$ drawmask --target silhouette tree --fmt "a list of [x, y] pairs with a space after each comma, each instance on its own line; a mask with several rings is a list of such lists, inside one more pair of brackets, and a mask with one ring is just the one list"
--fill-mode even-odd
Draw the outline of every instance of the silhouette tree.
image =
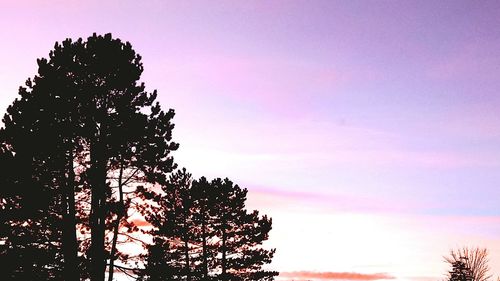
[[[2, 160], [24, 172], [17, 173], [10, 168], [2, 172], [10, 174], [2, 180], [2, 191], [0, 205], [2, 224], [2, 259], [22, 250], [44, 253], [51, 259], [33, 258], [28, 264], [43, 263], [38, 267], [31, 267], [14, 264], [11, 272], [24, 272], [31, 270], [39, 274], [49, 270], [51, 276], [61, 276], [65, 280], [77, 280], [88, 275], [92, 281], [104, 280], [107, 264], [110, 281], [113, 277], [115, 259], [126, 260], [127, 256], [118, 250], [119, 235], [132, 239], [131, 232], [137, 231], [137, 227], [127, 219], [134, 204], [143, 195], [136, 190], [139, 183], [148, 188], [156, 183], [165, 184], [165, 175], [174, 168], [173, 159], [168, 154], [179, 146], [171, 141], [173, 109], [164, 113], [156, 101], [157, 93], [146, 93], [144, 83], [137, 83], [143, 70], [140, 56], [132, 49], [131, 45], [112, 38], [111, 33], [101, 37], [94, 34], [85, 41], [67, 39], [61, 45], [57, 43], [47, 59], [38, 59], [38, 74], [19, 90], [20, 97], [10, 106], [3, 120], [5, 125], [0, 132]], [[52, 278], [33, 278], [37, 280], [49, 280]], [[51, 264], [60, 261], [61, 266]]]
[[[60, 273], [62, 268], [64, 280], [76, 280], [74, 267], [77, 267], [76, 250], [75, 236], [74, 217], [74, 199], [69, 196], [69, 189], [73, 189], [70, 179], [74, 175], [68, 168], [68, 138], [64, 131], [66, 120], [60, 117], [66, 102], [61, 99], [56, 103], [39, 95], [31, 97], [25, 88], [20, 88], [21, 99], [16, 100], [9, 108], [3, 120], [5, 125], [0, 132], [1, 153], [4, 161], [1, 178], [3, 183], [0, 205], [2, 222], [10, 226], [1, 235], [7, 248], [4, 256], [17, 255], [20, 250], [33, 253], [19, 257], [18, 261], [25, 264], [20, 271], [18, 265], [13, 267], [11, 271], [2, 271], [9, 278], [16, 279], [17, 274], [11, 275], [12, 272], [22, 272], [25, 276], [21, 280], [27, 280], [29, 275], [35, 276], [47, 271], [46, 278], [61, 278]], [[29, 79], [26, 86], [34, 88], [33, 83]], [[55, 96], [52, 92], [48, 96]], [[34, 264], [30, 268], [27, 264]]]
[[[62, 254], [59, 249], [61, 241], [60, 221], [56, 215], [58, 199], [52, 188], [45, 184], [46, 180], [37, 176], [32, 178], [29, 174], [35, 171], [34, 165], [30, 171], [30, 165], [27, 165], [28, 158], [21, 154], [14, 155], [7, 146], [2, 145], [0, 159], [0, 182], [1, 186], [0, 193], [0, 219], [1, 223], [0, 232], [1, 241], [0, 248], [0, 261], [2, 265], [1, 280], [62, 280]], [[21, 189], [18, 185], [29, 186], [31, 189]]]
[[261, 266], [271, 262], [275, 250], [267, 250], [261, 247], [261, 244], [268, 239], [271, 228], [272, 222], [267, 216], [260, 217], [258, 211], [247, 213], [245, 205], [247, 189], [242, 189], [226, 178], [225, 180], [215, 179], [212, 183], [212, 187], [215, 191], [218, 197], [215, 203], [213, 215], [213, 225], [219, 240], [217, 249], [220, 254], [216, 263], [215, 271], [220, 272], [219, 280], [272, 280], [277, 273], [263, 270]]
[[137, 270], [139, 277], [136, 279], [139, 281], [166, 281], [179, 280], [179, 269], [172, 266], [171, 262], [177, 262], [177, 256], [173, 257], [170, 251], [170, 247], [168, 242], [160, 238], [156, 237], [153, 242], [153, 244], [148, 246], [148, 254], [145, 261], [146, 267], [141, 270]]
[[452, 271], [449, 272], [449, 281], [472, 281], [473, 279], [471, 270], [466, 264], [466, 259], [467, 258], [463, 257], [459, 260], [457, 260], [452, 263]]
[[470, 271], [471, 275], [473, 281], [487, 281], [492, 277], [489, 273], [490, 268], [488, 262], [489, 262], [488, 255], [488, 250], [485, 248], [478, 248], [462, 247], [464, 248], [455, 249], [451, 250], [449, 256], [445, 257], [445, 261], [452, 266], [458, 262], [463, 262]]
[[192, 216], [192, 200], [189, 191], [192, 179], [190, 174], [184, 168], [170, 175], [168, 183], [162, 187], [162, 194], [158, 196], [158, 206], [149, 206], [146, 217], [155, 228], [149, 232], [155, 239], [154, 245], [149, 247], [150, 255], [148, 259], [146, 268], [148, 272], [157, 272], [162, 269], [158, 268], [159, 262], [155, 261], [155, 257], [162, 257], [158, 255], [158, 247], [165, 249], [168, 248], [168, 255], [169, 265], [165, 268], [173, 280], [180, 280], [182, 276], [186, 276], [186, 280], [191, 280], [193, 272], [193, 261], [191, 261], [190, 252], [193, 237]]
[[198, 246], [196, 252], [197, 262], [199, 265], [196, 271], [199, 278], [198, 280], [210, 280], [215, 278], [211, 269], [214, 267], [215, 261], [217, 243], [218, 239], [214, 229], [213, 221], [217, 196], [216, 190], [212, 188], [211, 184], [204, 176], [198, 180], [193, 181], [190, 191], [191, 193], [193, 209], [192, 210], [194, 231], [195, 233], [194, 241]]
[[[149, 249], [147, 259], [146, 270], [142, 273], [144, 280], [153, 280], [152, 273], [162, 271], [157, 266], [162, 263], [154, 259], [166, 260], [169, 266], [163, 265], [166, 271], [173, 272], [172, 280], [273, 280], [277, 272], [263, 270], [262, 266], [271, 262], [275, 250], [267, 250], [262, 247], [262, 243], [266, 240], [271, 229], [271, 220], [265, 216], [261, 217], [257, 211], [248, 213], [245, 207], [247, 190], [235, 185], [229, 180], [216, 179], [209, 183], [204, 177], [196, 181], [191, 181], [191, 175], [184, 170], [180, 170], [170, 177], [170, 181], [163, 190], [164, 195], [157, 197], [159, 209], [145, 217], [154, 227], [153, 235], [158, 239]], [[158, 246], [168, 250], [163, 257], [158, 254]]]
[[[204, 178], [194, 181], [184, 168], [166, 179], [167, 175], [176, 167], [169, 153], [179, 146], [171, 140], [173, 110], [163, 111], [156, 100], [157, 92], [146, 93], [144, 84], [138, 82], [143, 69], [141, 58], [130, 45], [107, 34], [101, 37], [94, 34], [85, 41], [68, 39], [55, 45], [48, 59], [38, 59], [38, 74], [19, 89], [19, 96], [8, 109], [3, 119], [4, 127], [0, 129], [0, 210], [0, 261], [2, 265], [0, 280], [80, 280], [103, 281], [108, 271], [108, 280], [113, 281], [115, 269], [127, 273], [135, 271], [141, 280], [272, 280], [278, 273], [264, 270], [263, 266], [271, 261], [275, 250], [265, 250], [262, 245], [271, 229], [271, 220], [255, 211], [249, 213], [245, 208], [247, 190], [240, 188], [227, 179], [209, 182]], [[153, 243], [147, 247], [148, 255], [133, 257], [120, 250], [119, 245], [135, 242], [145, 243], [137, 236], [146, 231], [153, 237]], [[152, 226], [152, 231], [141, 230], [130, 216], [138, 210]], [[140, 271], [137, 267], [142, 263], [144, 267]]]

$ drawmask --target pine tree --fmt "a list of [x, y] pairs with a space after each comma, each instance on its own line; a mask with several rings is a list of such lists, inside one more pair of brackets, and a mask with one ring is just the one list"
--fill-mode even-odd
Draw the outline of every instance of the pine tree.
[[175, 272], [172, 280], [273, 280], [277, 272], [263, 270], [264, 265], [270, 263], [274, 254], [274, 250], [268, 250], [262, 247], [262, 243], [268, 239], [272, 221], [265, 216], [260, 216], [258, 211], [248, 212], [245, 207], [247, 191], [234, 184], [229, 180], [216, 179], [210, 182], [203, 177], [198, 180], [190, 181], [190, 175], [184, 169], [171, 176], [170, 182], [164, 190], [165, 194], [157, 197], [160, 201], [158, 210], [146, 217], [157, 230], [151, 233], [158, 239], [169, 242], [162, 244], [166, 250], [165, 256], [161, 257], [153, 253], [160, 244], [151, 245], [147, 260], [151, 263], [147, 265], [143, 274], [147, 280], [152, 280], [150, 275], [151, 266], [155, 266], [160, 262], [153, 259], [157, 258], [168, 261], [169, 267], [164, 269]]
[[[94, 281], [103, 281], [109, 264], [109, 280], [113, 280], [114, 260], [128, 258], [117, 249], [118, 237], [131, 237], [131, 233], [137, 231], [137, 227], [127, 221], [130, 209], [142, 194], [135, 190], [140, 182], [146, 189], [156, 183], [165, 184], [165, 175], [175, 167], [169, 153], [178, 147], [171, 140], [173, 109], [165, 112], [155, 100], [158, 94], [146, 92], [144, 84], [138, 82], [143, 69], [141, 58], [132, 48], [130, 44], [114, 38], [109, 34], [98, 36], [94, 34], [85, 41], [67, 39], [61, 44], [56, 44], [48, 59], [38, 59], [39, 72], [33, 80], [28, 79], [25, 87], [20, 88], [20, 97], [9, 108], [4, 118], [5, 127], [0, 131], [0, 140], [3, 147], [1, 152], [10, 154], [26, 173], [18, 179], [10, 180], [9, 189], [21, 189], [21, 195], [2, 195], [0, 210], [19, 208], [24, 216], [10, 217], [10, 222], [15, 222], [13, 229], [2, 235], [5, 245], [12, 245], [15, 231], [26, 232], [40, 224], [41, 232], [51, 234], [46, 239], [59, 258], [64, 270], [64, 280], [76, 280], [87, 276]], [[39, 193], [49, 196], [35, 212], [29, 213], [26, 209], [28, 200]], [[26, 241], [21, 247], [48, 252], [38, 243], [31, 247]], [[40, 268], [57, 270], [48, 263]], [[31, 242], [41, 238], [32, 237], [25, 239]], [[2, 223], [7, 223], [7, 216], [2, 218]]]
[[179, 258], [171, 255], [170, 246], [168, 242], [161, 238], [156, 237], [151, 245], [147, 247], [148, 253], [145, 260], [145, 268], [137, 271], [139, 276], [137, 280], [140, 281], [166, 281], [179, 280], [178, 275], [179, 271], [171, 263]]
[[265, 216], [260, 217], [258, 210], [248, 213], [245, 206], [247, 191], [234, 184], [227, 178], [223, 180], [219, 179], [212, 181], [212, 187], [217, 189], [218, 199], [214, 209], [214, 227], [219, 238], [218, 251], [219, 252], [216, 270], [220, 273], [218, 280], [272, 280], [278, 273], [271, 271], [262, 270], [263, 265], [271, 262], [275, 250], [267, 250], [262, 247], [262, 243], [269, 238], [269, 232], [271, 229], [272, 221]]
[[[0, 160], [1, 167], [0, 174], [0, 199], [0, 219], [1, 223], [0, 234], [2, 241], [0, 248], [0, 261], [2, 265], [1, 280], [62, 280], [62, 254], [59, 248], [61, 241], [61, 231], [60, 218], [56, 215], [57, 209], [57, 196], [50, 187], [44, 184], [44, 180], [37, 177], [31, 177], [29, 167], [26, 161], [22, 161], [19, 153], [15, 156], [3, 145]], [[18, 188], [20, 185], [29, 187], [29, 189]]]
[[190, 190], [193, 204], [192, 210], [194, 233], [193, 242], [198, 245], [195, 254], [198, 266], [196, 272], [197, 280], [216, 280], [212, 268], [214, 267], [215, 259], [217, 254], [216, 249], [217, 237], [213, 225], [213, 219], [215, 210], [214, 206], [217, 199], [217, 194], [210, 183], [204, 176], [199, 179], [194, 181], [193, 182]]
[[461, 247], [463, 248], [452, 249], [449, 254], [449, 255], [445, 257], [445, 261], [451, 266], [453, 267], [454, 263], [458, 261], [464, 262], [466, 267], [470, 269], [471, 274], [473, 281], [485, 281], [490, 280], [492, 276], [489, 272], [490, 268], [489, 266], [488, 251], [486, 248], [470, 247]]
[[[151, 206], [146, 215], [146, 218], [154, 228], [149, 234], [156, 238], [154, 244], [149, 247], [149, 251], [156, 251], [158, 247], [168, 248], [168, 254], [166, 249], [163, 254], [168, 255], [169, 265], [168, 271], [171, 275], [172, 280], [181, 280], [182, 276], [186, 276], [186, 280], [192, 280], [194, 262], [191, 259], [191, 255], [190, 251], [192, 246], [193, 233], [192, 218], [192, 199], [189, 191], [192, 179], [190, 174], [185, 169], [181, 169], [171, 175], [167, 184], [162, 189], [162, 193], [157, 196], [158, 207]], [[146, 263], [146, 270], [143, 274], [149, 274], [150, 268], [156, 264], [154, 261], [154, 253], [150, 252], [148, 260], [153, 262], [150, 264]], [[163, 259], [168, 259], [164, 256]]]
[[452, 271], [449, 272], [449, 281], [472, 281], [473, 279], [471, 270], [467, 266], [464, 260], [464, 258], [460, 259], [462, 260], [456, 260], [452, 265]]

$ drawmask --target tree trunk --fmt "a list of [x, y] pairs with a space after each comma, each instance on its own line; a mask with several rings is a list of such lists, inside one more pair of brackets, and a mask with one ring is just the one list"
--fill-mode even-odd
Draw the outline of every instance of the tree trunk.
[[[204, 216], [202, 219], [202, 241], [203, 261], [203, 280], [207, 280], [208, 276], [208, 259], [207, 255], [208, 255], [206, 239], [205, 220]], [[203, 213], [202, 217], [204, 215]]]
[[91, 251], [90, 256], [91, 264], [90, 281], [103, 281], [105, 278], [106, 260], [105, 253], [105, 207], [106, 195], [105, 191], [106, 187], [106, 163], [104, 153], [104, 146], [98, 138], [91, 147], [91, 167], [92, 171], [90, 180], [91, 184], [91, 212], [90, 217], [91, 239]]
[[190, 267], [189, 250], [189, 246], [188, 241], [186, 235], [185, 235], [184, 239], [185, 255], [185, 269], [187, 277], [187, 281], [191, 281], [191, 272]]
[[221, 276], [223, 281], [227, 280], [227, 276], [226, 269], [227, 271], [226, 250], [226, 234], [224, 228], [222, 231], [222, 271]]
[[64, 267], [63, 272], [65, 281], [79, 281], [78, 254], [78, 247], [76, 229], [75, 188], [74, 186], [75, 182], [75, 177], [73, 163], [73, 153], [71, 149], [67, 161], [67, 174], [65, 191], [63, 194], [63, 204], [64, 208], [63, 215], [63, 227], [62, 232], [63, 234], [62, 239], [63, 239], [62, 243], [64, 259]]
[[183, 206], [184, 210], [183, 209], [184, 217], [184, 227], [183, 231], [184, 247], [184, 255], [186, 262], [186, 277], [187, 281], [191, 281], [191, 268], [189, 258], [189, 232], [188, 219], [189, 211], [188, 209], [187, 211], [185, 206]]
[[108, 281], [112, 281], [114, 273], [114, 262], [117, 249], [116, 248], [119, 228], [120, 222], [124, 215], [123, 189], [123, 168], [124, 170], [123, 159], [120, 163], [120, 168], [118, 180], [119, 202], [121, 209], [118, 211], [116, 220], [114, 225], [112, 246], [110, 256], [110, 261], [108, 275]]

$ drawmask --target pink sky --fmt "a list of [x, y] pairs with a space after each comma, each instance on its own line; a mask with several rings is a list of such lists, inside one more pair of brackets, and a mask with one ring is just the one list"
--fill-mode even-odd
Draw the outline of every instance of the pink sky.
[[493, 274], [500, 274], [500, 78], [500, 3], [493, 1], [209, 1], [92, 1], [0, 1], [0, 109], [4, 111], [16, 96], [17, 88], [36, 72], [36, 58], [46, 57], [56, 41], [110, 32], [133, 45], [136, 51], [142, 55], [145, 69], [142, 79], [150, 90], [158, 89], [160, 103], [176, 110], [174, 137], [182, 146], [175, 154], [176, 161], [198, 176], [227, 177], [249, 189], [249, 206], [271, 214], [274, 226], [269, 245], [278, 249], [272, 267], [287, 273], [285, 278], [301, 278], [367, 280], [387, 276], [395, 280], [440, 280], [447, 269], [442, 257], [450, 248], [467, 245], [490, 248]]

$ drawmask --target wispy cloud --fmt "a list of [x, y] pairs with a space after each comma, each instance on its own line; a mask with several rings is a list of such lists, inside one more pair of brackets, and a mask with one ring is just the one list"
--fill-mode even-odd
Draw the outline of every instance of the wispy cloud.
[[362, 197], [345, 194], [316, 191], [297, 191], [285, 190], [269, 186], [250, 186], [251, 193], [249, 195], [249, 204], [256, 209], [265, 209], [270, 206], [277, 208], [289, 210], [302, 210], [335, 212], [344, 211], [348, 212], [389, 213], [406, 213], [422, 208], [416, 202], [402, 201], [396, 201], [373, 196], [366, 196]]
[[279, 277], [291, 278], [306, 279], [329, 280], [361, 280], [365, 281], [378, 280], [382, 280], [395, 279], [395, 277], [390, 275], [386, 273], [376, 273], [370, 274], [351, 272], [325, 272], [303, 271], [296, 271], [294, 272], [281, 272]]

